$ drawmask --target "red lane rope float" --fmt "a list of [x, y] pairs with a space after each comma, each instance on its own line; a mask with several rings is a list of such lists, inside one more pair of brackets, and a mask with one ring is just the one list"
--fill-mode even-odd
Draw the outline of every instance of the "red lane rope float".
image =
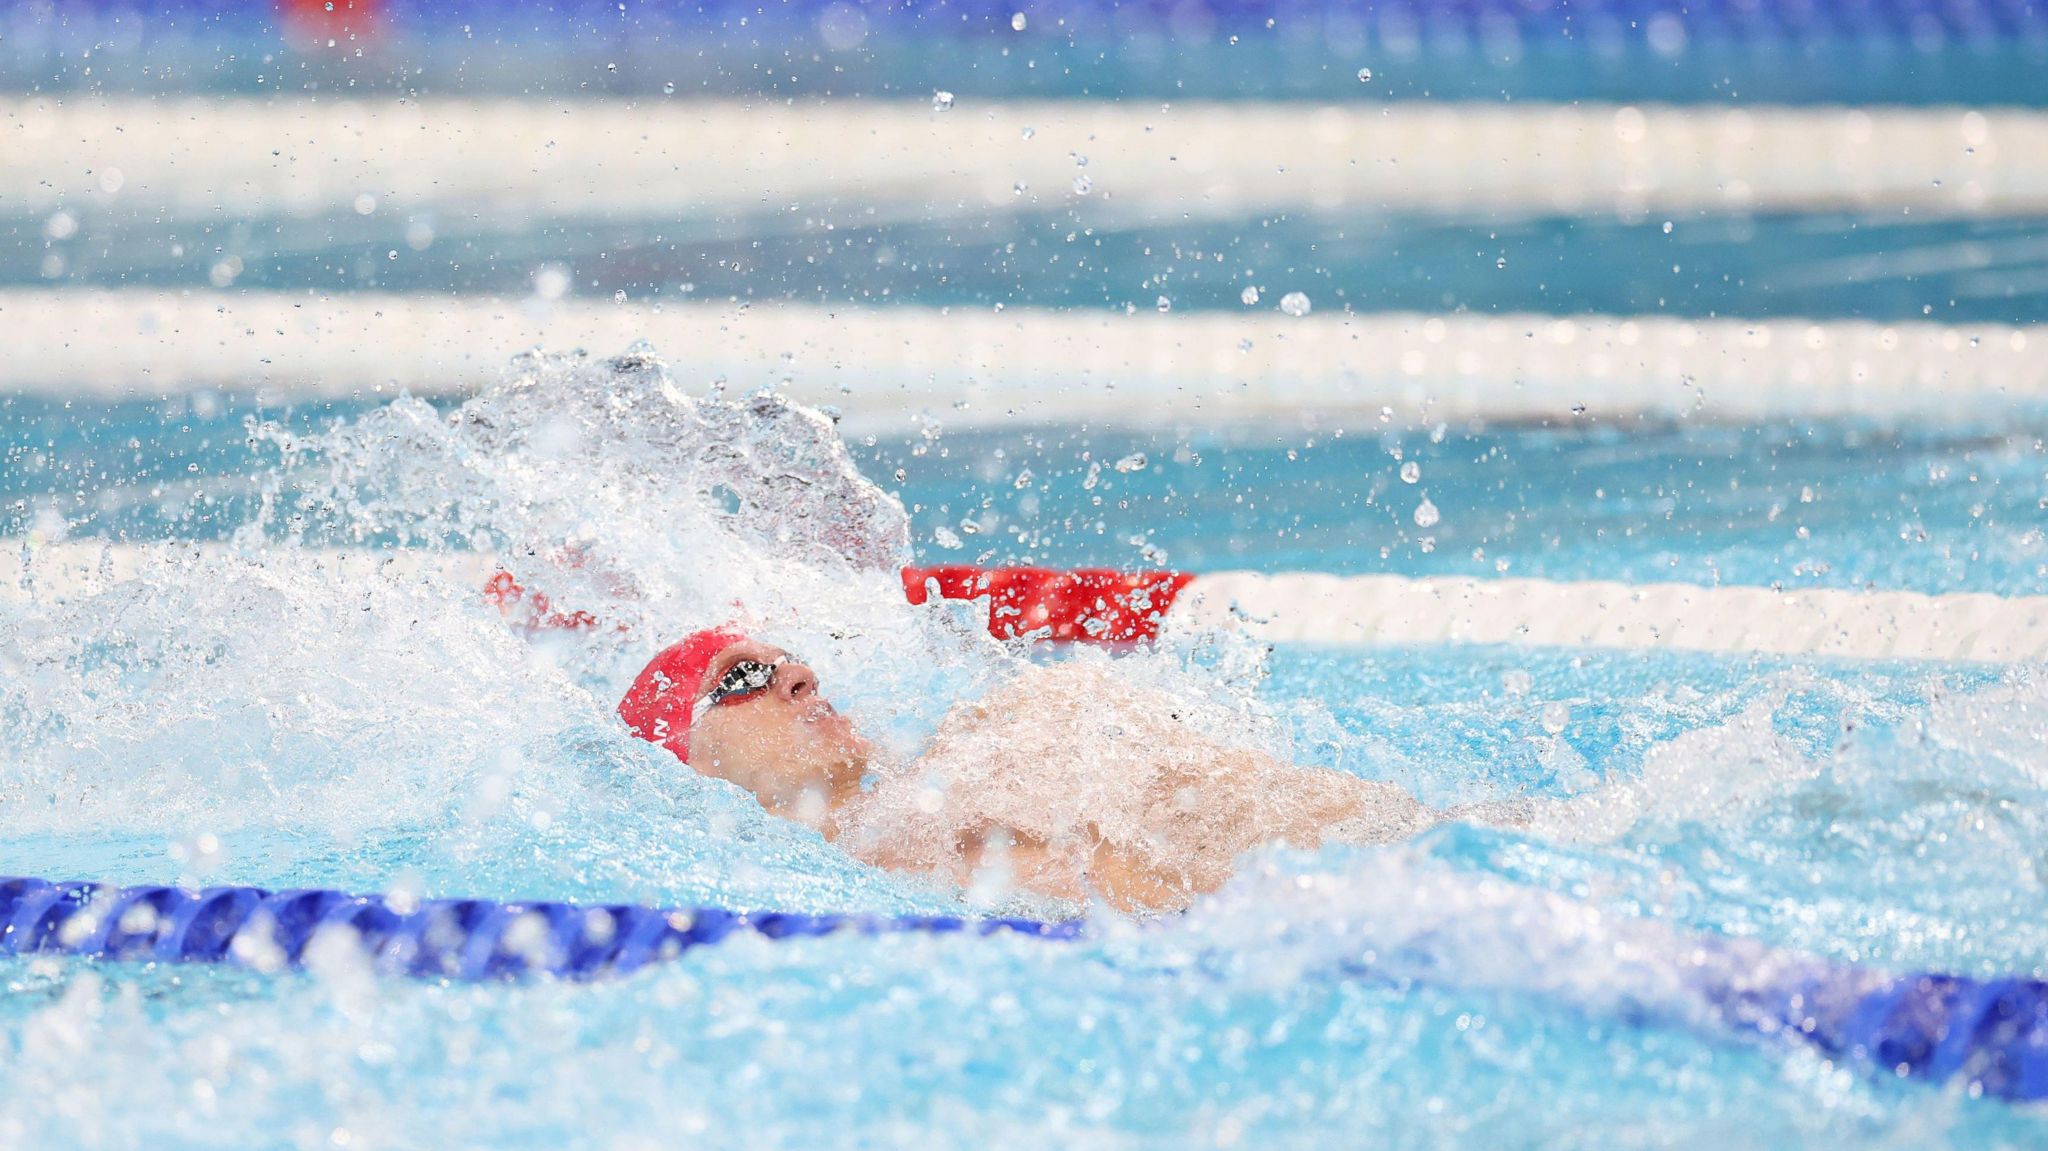
[[927, 568], [905, 567], [901, 576], [909, 603], [926, 604], [933, 587], [942, 598], [960, 600], [989, 598], [989, 631], [998, 639], [1035, 635], [1045, 640], [1113, 643], [1152, 640], [1178, 593], [1194, 580], [1193, 574], [1169, 571], [1129, 573], [1106, 569], [1059, 570], [1036, 567], [982, 568], [970, 565], [945, 565]]
[[[1165, 571], [1132, 573], [1106, 569], [1061, 570], [1036, 567], [981, 568], [969, 564], [902, 568], [901, 579], [909, 604], [927, 604], [934, 590], [940, 598], [958, 600], [989, 599], [989, 632], [998, 639], [1025, 637], [1066, 642], [1127, 643], [1153, 639], [1177, 595], [1195, 578], [1189, 573]], [[599, 619], [589, 611], [564, 609], [544, 592], [524, 588], [509, 571], [499, 570], [485, 583], [481, 593], [514, 626], [528, 632], [593, 630]]]
[[278, 9], [288, 41], [300, 51], [323, 47], [334, 48], [367, 40], [374, 36], [382, 22], [382, 0], [279, 0]]

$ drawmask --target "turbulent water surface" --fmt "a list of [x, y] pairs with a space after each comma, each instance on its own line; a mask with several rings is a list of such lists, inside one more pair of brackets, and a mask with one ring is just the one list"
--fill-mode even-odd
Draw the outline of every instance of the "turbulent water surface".
[[[1608, 1146], [2036, 1145], [2048, 1137], [2036, 1112], [1900, 1081], [1719, 1024], [1676, 972], [1704, 936], [1843, 964], [2040, 974], [2048, 946], [2048, 687], [2027, 671], [1644, 653], [1260, 648], [1217, 635], [1117, 655], [1121, 675], [1184, 699], [1218, 731], [1282, 757], [1400, 783], [1435, 805], [1529, 797], [1537, 815], [1526, 831], [1448, 825], [1393, 848], [1254, 853], [1225, 892], [1166, 922], [1116, 920], [1077, 944], [947, 938], [740, 941], [612, 985], [451, 986], [377, 979], [341, 952], [290, 975], [11, 959], [0, 970], [0, 1143], [18, 1146], [600, 1146], [888, 1144], [1110, 1146], [1536, 1145], [1581, 1137]], [[0, 608], [0, 871], [125, 882], [218, 882], [808, 910], [958, 911], [961, 892], [869, 868], [625, 733], [610, 704], [649, 650], [685, 626], [731, 618], [806, 655], [835, 700], [907, 760], [953, 702], [977, 696], [1032, 658], [982, 635], [972, 610], [904, 605], [894, 569], [937, 558], [1283, 568], [1341, 535], [1340, 568], [1923, 587], [2041, 591], [2040, 442], [1827, 426], [1774, 431], [1465, 429], [1403, 435], [1327, 428], [1134, 436], [1077, 429], [868, 442], [793, 404], [688, 391], [647, 351], [608, 360], [528, 357], [481, 397], [441, 408], [409, 400], [323, 412], [110, 409], [58, 421], [11, 401], [10, 531], [31, 536], [209, 537], [232, 546], [61, 595], [27, 581]], [[579, 640], [530, 643], [466, 586], [419, 574], [341, 581], [320, 556], [334, 545], [483, 553], [603, 622]], [[184, 471], [140, 474], [123, 429], [149, 423]], [[1599, 539], [1566, 538], [1559, 509], [1591, 485]], [[1073, 744], [1046, 753], [1083, 772], [1100, 750]], [[1572, 464], [1553, 488], [1530, 469], [1560, 452]], [[1433, 532], [1412, 515], [1425, 496], [1443, 509]], [[1871, 524], [1910, 538], [1872, 547]]]

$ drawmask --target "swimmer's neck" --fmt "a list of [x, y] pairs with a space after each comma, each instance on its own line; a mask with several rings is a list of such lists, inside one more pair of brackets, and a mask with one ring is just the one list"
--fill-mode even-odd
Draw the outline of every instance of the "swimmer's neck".
[[838, 839], [843, 813], [862, 796], [860, 777], [856, 775], [850, 779], [830, 779], [783, 791], [754, 789], [757, 798], [771, 814], [811, 827], [830, 841]]

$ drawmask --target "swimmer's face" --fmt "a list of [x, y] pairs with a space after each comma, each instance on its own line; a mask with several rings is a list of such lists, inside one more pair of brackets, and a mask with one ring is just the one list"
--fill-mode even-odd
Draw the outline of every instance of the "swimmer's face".
[[767, 688], [698, 707], [691, 729], [689, 763], [702, 773], [730, 780], [754, 793], [771, 812], [815, 824], [823, 817], [828, 799], [836, 792], [857, 784], [868, 761], [870, 746], [820, 694], [817, 675], [810, 668], [773, 645], [747, 640], [728, 647], [713, 661], [697, 691], [701, 700], [734, 664], [745, 659], [767, 665], [783, 659]]

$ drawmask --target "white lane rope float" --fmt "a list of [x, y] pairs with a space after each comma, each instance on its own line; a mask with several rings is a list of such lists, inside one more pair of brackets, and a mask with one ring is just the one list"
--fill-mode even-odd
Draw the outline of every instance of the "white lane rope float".
[[27, 95], [0, 99], [0, 202], [33, 212], [131, 205], [163, 219], [349, 213], [362, 195], [392, 212], [485, 212], [546, 218], [630, 214], [667, 218], [847, 211], [907, 218], [1046, 210], [1091, 197], [1107, 211], [1182, 212], [1201, 220], [1296, 209], [1535, 214], [1834, 211], [2009, 216], [2048, 212], [2048, 112], [2026, 109], [1456, 103], [964, 102], [939, 112], [923, 101], [705, 101], [554, 99], [148, 99]]
[[0, 329], [8, 332], [8, 355], [0, 360], [0, 391], [92, 400], [176, 396], [207, 388], [287, 401], [383, 394], [461, 395], [499, 378], [511, 353], [536, 346], [613, 353], [640, 339], [672, 354], [684, 385], [775, 388], [804, 403], [837, 405], [855, 422], [901, 423], [929, 410], [954, 427], [1011, 422], [1155, 423], [1159, 420], [1293, 418], [1302, 412], [1383, 414], [1404, 421], [1474, 418], [1529, 421], [1638, 416], [1736, 421], [1783, 417], [1945, 418], [1995, 416], [2048, 403], [2048, 326], [1586, 316], [1315, 312], [1299, 318], [1274, 312], [1109, 313], [1101, 311], [703, 303], [682, 305], [403, 295], [0, 289]]
[[[1605, 582], [1236, 572], [1191, 573], [960, 567], [906, 568], [902, 579], [911, 602], [923, 603], [933, 588], [950, 600], [988, 597], [991, 630], [998, 635], [1127, 641], [1175, 630], [1226, 627], [1265, 641], [1349, 647], [1464, 644], [2019, 664], [2048, 661], [2048, 597]], [[89, 595], [148, 570], [151, 563], [232, 553], [225, 545], [202, 543], [135, 545], [83, 540], [35, 545], [0, 540], [0, 603], [38, 597], [56, 600]], [[482, 590], [499, 569], [490, 557], [475, 553], [363, 551], [248, 553], [247, 562], [317, 563], [338, 582], [431, 577]], [[541, 626], [563, 626], [557, 615]]]

